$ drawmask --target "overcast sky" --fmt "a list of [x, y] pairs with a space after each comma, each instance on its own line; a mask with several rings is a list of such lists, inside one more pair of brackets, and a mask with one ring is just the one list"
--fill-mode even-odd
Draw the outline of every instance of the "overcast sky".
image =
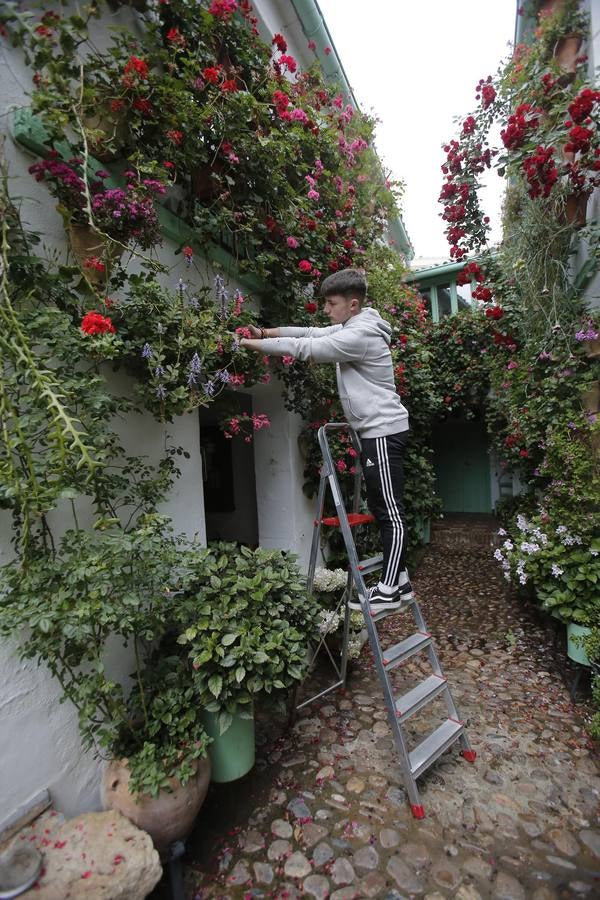
[[[402, 204], [403, 219], [417, 257], [448, 257], [448, 244], [443, 233], [444, 225], [438, 214], [441, 208], [437, 201], [443, 176], [440, 169], [443, 159], [442, 144], [455, 135], [454, 115], [464, 116], [476, 106], [475, 87], [480, 78], [495, 73], [501, 60], [507, 55], [514, 35], [516, 0], [367, 0], [318, 0], [346, 73], [361, 108], [381, 120], [376, 133], [376, 144], [380, 156], [394, 177], [404, 181], [406, 188]], [[497, 239], [502, 181], [493, 171], [484, 195], [486, 210], [495, 226], [491, 241]]]

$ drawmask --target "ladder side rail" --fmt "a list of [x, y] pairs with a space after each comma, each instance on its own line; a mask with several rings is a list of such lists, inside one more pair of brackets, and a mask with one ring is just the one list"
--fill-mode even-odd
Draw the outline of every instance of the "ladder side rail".
[[320, 544], [321, 522], [323, 516], [327, 478], [324, 472], [322, 471], [319, 486], [317, 504], [317, 517], [314, 521], [314, 525], [309, 562], [309, 567], [307, 575], [307, 586], [309, 593], [312, 593], [317, 560]]
[[[446, 688], [442, 693], [443, 698], [445, 702], [449, 718], [456, 721], [461, 721], [448, 682]], [[426, 649], [430, 665], [434, 673], [446, 678], [445, 674], [440, 663], [436, 648], [432, 642]], [[429, 632], [419, 604], [416, 601], [412, 606], [413, 612], [418, 631]], [[469, 741], [464, 730], [459, 737], [459, 743], [463, 751], [471, 749]]]

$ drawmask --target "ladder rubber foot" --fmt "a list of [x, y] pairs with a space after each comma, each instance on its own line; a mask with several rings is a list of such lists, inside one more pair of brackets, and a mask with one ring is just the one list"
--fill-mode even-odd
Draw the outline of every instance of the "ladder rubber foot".
[[423, 805], [417, 804], [411, 804], [411, 811], [414, 818], [419, 819], [423, 819], [425, 816], [425, 811]]
[[462, 755], [469, 763], [474, 763], [477, 756], [476, 750], [469, 749], [460, 751], [460, 755]]

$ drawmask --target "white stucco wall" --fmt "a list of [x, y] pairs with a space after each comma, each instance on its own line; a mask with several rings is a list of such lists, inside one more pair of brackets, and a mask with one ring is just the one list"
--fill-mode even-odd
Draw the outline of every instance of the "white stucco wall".
[[[45, 668], [19, 662], [12, 643], [0, 647], [0, 831], [43, 790], [48, 788], [55, 806], [68, 815], [99, 807], [99, 762], [81, 750], [75, 711], [69, 704], [59, 704], [60, 690]], [[263, 546], [289, 549], [298, 553], [305, 569], [309, 552], [312, 506], [301, 493], [303, 465], [296, 442], [302, 421], [285, 411], [276, 382], [253, 389], [254, 410], [268, 414], [273, 426], [257, 434], [255, 441], [256, 485], [260, 542]], [[192, 412], [165, 426], [148, 415], [134, 415], [115, 426], [128, 453], [148, 455], [150, 460], [159, 460], [167, 444], [186, 447], [191, 459], [177, 458], [182, 473], [161, 511], [172, 517], [175, 530], [205, 541], [203, 491], [198, 413]], [[63, 224], [45, 187], [33, 180], [26, 170], [35, 159], [9, 139], [7, 110], [26, 105], [31, 76], [19, 53], [0, 41], [0, 133], [6, 136], [5, 151], [9, 166], [12, 198], [20, 197], [23, 223], [43, 234], [43, 246], [65, 252]], [[307, 52], [304, 39], [293, 40], [302, 31], [289, 3], [258, 3], [271, 30], [284, 32], [290, 41], [290, 51], [302, 61]], [[109, 655], [110, 670], [116, 678], [125, 679], [130, 667], [128, 655], [116, 642]], [[186, 275], [180, 256], [174, 256], [175, 247], [166, 242], [160, 253], [160, 260], [173, 267], [169, 277], [173, 282]], [[0, 511], [0, 565], [11, 559], [10, 516]], [[125, 374], [108, 376], [118, 392], [132, 388]], [[59, 511], [52, 516], [58, 532], [71, 524], [67, 512]], [[111, 22], [126, 21], [131, 11], [122, 8]], [[83, 507], [78, 511], [84, 522], [90, 517]], [[97, 43], [102, 44], [102, 33], [97, 33]], [[205, 277], [212, 280], [212, 273], [206, 269]]]

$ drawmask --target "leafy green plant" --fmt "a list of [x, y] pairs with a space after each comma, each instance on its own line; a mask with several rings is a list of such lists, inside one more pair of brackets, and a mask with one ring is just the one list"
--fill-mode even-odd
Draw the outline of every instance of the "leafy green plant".
[[[192, 774], [194, 760], [205, 755], [207, 745], [188, 669], [177, 656], [154, 658], [154, 647], [172, 628], [175, 616], [177, 577], [185, 558], [185, 546], [173, 536], [164, 517], [145, 514], [126, 532], [116, 520], [97, 520], [94, 532], [71, 530], [64, 535], [55, 553], [39, 554], [24, 568], [18, 560], [0, 569], [0, 634], [5, 638], [22, 635], [17, 651], [22, 658], [46, 665], [62, 687], [62, 700], [71, 701], [77, 710], [83, 747], [101, 755], [128, 756], [133, 791], [158, 792], [172, 776], [184, 781]], [[116, 636], [133, 654], [132, 686], [118, 682], [107, 667], [106, 650]]]
[[184, 578], [185, 593], [178, 605], [179, 645], [185, 649], [193, 667], [195, 688], [199, 702], [209, 711], [218, 712], [221, 733], [229, 727], [234, 713], [250, 717], [252, 703], [259, 694], [271, 695], [288, 689], [301, 680], [306, 670], [308, 641], [315, 635], [318, 606], [313, 598], [308, 596], [293, 556], [277, 550], [252, 549], [225, 543], [217, 543], [197, 552]]
[[563, 523], [550, 522], [547, 512], [527, 520], [522, 514], [517, 516], [513, 528], [508, 534], [502, 528], [503, 544], [493, 554], [500, 563], [508, 580], [513, 579], [520, 585], [532, 584], [537, 598], [543, 607], [563, 621], [584, 625], [594, 624], [600, 618], [600, 539], [596, 536], [598, 532], [598, 514], [591, 513], [581, 518], [577, 532]]

